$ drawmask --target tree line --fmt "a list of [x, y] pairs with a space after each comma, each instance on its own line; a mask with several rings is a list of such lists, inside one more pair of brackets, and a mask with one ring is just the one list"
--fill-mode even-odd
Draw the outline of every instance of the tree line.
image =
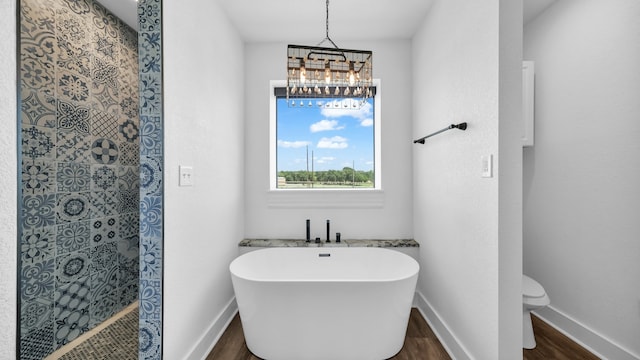
[[311, 171], [302, 170], [294, 171], [279, 171], [277, 176], [286, 178], [287, 183], [319, 182], [326, 183], [357, 183], [374, 182], [374, 170], [364, 171], [354, 171], [354, 169], [350, 167], [345, 167], [341, 170]]

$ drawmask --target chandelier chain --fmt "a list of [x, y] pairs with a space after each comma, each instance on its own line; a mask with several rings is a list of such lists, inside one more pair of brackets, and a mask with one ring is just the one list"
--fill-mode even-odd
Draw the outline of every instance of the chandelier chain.
[[329, 39], [329, 0], [326, 0], [326, 38]]
[[335, 43], [329, 36], [329, 0], [326, 0], [326, 37], [316, 46], [319, 46], [326, 41], [328, 41], [332, 44], [334, 48], [339, 49], [339, 48]]

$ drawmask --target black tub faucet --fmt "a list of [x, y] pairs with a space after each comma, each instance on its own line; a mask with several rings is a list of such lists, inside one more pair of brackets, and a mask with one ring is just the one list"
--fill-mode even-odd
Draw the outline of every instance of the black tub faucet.
[[310, 219], [306, 219], [306, 242], [310, 242]]
[[326, 221], [326, 242], [329, 243], [330, 241], [330, 221], [328, 218]]

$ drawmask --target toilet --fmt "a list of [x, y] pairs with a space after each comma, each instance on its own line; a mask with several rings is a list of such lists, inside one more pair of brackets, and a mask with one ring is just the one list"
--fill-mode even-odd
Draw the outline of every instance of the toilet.
[[522, 279], [523, 303], [523, 348], [528, 349], [532, 349], [536, 347], [536, 343], [531, 320], [531, 311], [549, 305], [550, 300], [543, 287], [535, 280], [523, 274]]

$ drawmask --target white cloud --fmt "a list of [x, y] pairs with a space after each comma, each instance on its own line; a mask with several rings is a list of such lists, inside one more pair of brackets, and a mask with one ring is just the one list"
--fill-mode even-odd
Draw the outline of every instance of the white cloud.
[[311, 144], [310, 143], [309, 141], [290, 141], [278, 140], [276, 144], [280, 147], [287, 148], [299, 148], [304, 147]]
[[344, 149], [348, 147], [348, 143], [346, 138], [339, 136], [333, 136], [335, 137], [327, 138], [321, 138], [317, 144], [317, 148], [340, 149]]
[[330, 163], [337, 158], [334, 157], [322, 157], [316, 160], [316, 162], [320, 164], [329, 163]]
[[368, 119], [363, 119], [360, 123], [360, 124], [362, 127], [366, 127], [373, 126], [374, 122], [372, 118], [366, 118]]
[[312, 133], [324, 131], [339, 130], [344, 129], [344, 126], [338, 126], [338, 123], [339, 124], [337, 120], [326, 120], [326, 119], [315, 123], [310, 126], [310, 130]]

